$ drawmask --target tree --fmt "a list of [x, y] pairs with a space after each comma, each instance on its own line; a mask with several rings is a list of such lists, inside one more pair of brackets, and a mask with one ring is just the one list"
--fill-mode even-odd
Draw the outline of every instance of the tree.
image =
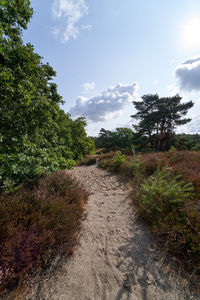
[[165, 97], [161, 98], [156, 94], [147, 94], [142, 97], [142, 101], [132, 101], [137, 111], [136, 114], [131, 116], [134, 119], [138, 120], [140, 122], [136, 125], [133, 126], [138, 134], [143, 135], [148, 135], [152, 148], [155, 143], [155, 148], [161, 150], [165, 147], [169, 147], [170, 136], [174, 131], [177, 126], [185, 124], [192, 120], [189, 118], [184, 118], [190, 108], [194, 105], [192, 101], [181, 103], [182, 98], [178, 95], [171, 97]]
[[113, 131], [107, 130], [103, 128], [101, 129], [98, 137], [92, 138], [95, 140], [95, 144], [97, 148], [104, 148], [112, 150], [131, 150], [132, 144], [133, 146], [134, 135], [133, 131], [129, 128], [118, 127], [115, 131]]
[[33, 10], [30, 6], [30, 1], [28, 0], [0, 0], [0, 37], [5, 37], [8, 39], [17, 40], [21, 39], [21, 37], [22, 29], [26, 29], [29, 22], [33, 14]]
[[82, 120], [77, 120], [73, 121], [70, 116], [60, 109], [60, 104], [64, 103], [61, 96], [57, 93], [57, 85], [52, 81], [56, 73], [50, 65], [42, 62], [42, 57], [34, 52], [34, 47], [30, 44], [24, 45], [22, 39], [22, 30], [27, 28], [27, 25], [31, 18], [33, 12], [29, 0], [0, 0], [0, 117], [1, 121], [0, 134], [1, 147], [0, 148], [0, 186], [2, 186], [7, 179], [12, 180], [16, 184], [26, 179], [41, 176], [44, 172], [57, 170], [61, 168], [69, 168], [75, 164], [74, 160], [90, 151], [95, 144], [88, 138], [85, 130], [86, 122]]
[[131, 148], [133, 144], [133, 137], [134, 133], [133, 132], [130, 128], [126, 128], [120, 127], [121, 128], [116, 128], [115, 135], [115, 142], [117, 149], [120, 149], [131, 150]]
[[74, 159], [82, 159], [83, 155], [87, 154], [91, 154], [95, 152], [95, 148], [94, 141], [89, 137], [87, 137], [87, 132], [86, 134], [85, 128], [87, 125], [86, 119], [84, 117], [80, 117], [71, 122], [71, 127], [72, 145], [72, 150], [74, 154]]

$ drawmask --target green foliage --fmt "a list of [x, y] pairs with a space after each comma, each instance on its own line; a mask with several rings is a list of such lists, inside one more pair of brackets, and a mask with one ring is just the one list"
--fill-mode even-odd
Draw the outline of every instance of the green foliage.
[[186, 124], [192, 120], [188, 118], [184, 118], [188, 111], [193, 105], [192, 101], [185, 103], [181, 103], [181, 97], [178, 95], [171, 97], [167, 97], [159, 98], [158, 94], [152, 95], [151, 94], [142, 96], [142, 101], [132, 101], [137, 111], [137, 114], [130, 116], [134, 119], [139, 120], [138, 124], [133, 126], [138, 134], [143, 135], [147, 135], [152, 148], [162, 150], [168, 150], [170, 145], [170, 140], [176, 126]]
[[15, 40], [20, 37], [21, 31], [22, 29], [26, 29], [31, 17], [32, 17], [33, 11], [33, 10], [30, 6], [30, 1], [28, 0], [0, 0], [0, 38], [4, 35], [9, 38], [11, 39], [15, 39]]
[[34, 52], [34, 47], [30, 44], [24, 45], [22, 39], [22, 29], [26, 29], [32, 15], [32, 11], [29, 0], [10, 0], [6, 1], [0, 0], [0, 116], [1, 120], [0, 137], [1, 142], [0, 153], [0, 160], [1, 164], [0, 175], [0, 186], [4, 187], [9, 180], [17, 184], [28, 178], [38, 178], [45, 172], [74, 167], [74, 161], [94, 151], [94, 142], [87, 135], [85, 130], [86, 122], [83, 118], [79, 118], [73, 121], [70, 116], [60, 109], [60, 105], [64, 103], [61, 96], [57, 93], [57, 85], [52, 81], [56, 73], [48, 63], [43, 63], [41, 56]]
[[104, 168], [102, 169], [107, 169], [107, 168], [109, 165], [107, 160], [105, 159], [101, 159], [99, 162], [99, 167]]
[[143, 178], [144, 170], [144, 163], [140, 158], [140, 156], [136, 156], [134, 153], [132, 160], [128, 165], [128, 168], [130, 168], [132, 172], [133, 181], [134, 183], [138, 183], [141, 182], [141, 178]]
[[173, 145], [180, 151], [184, 150], [188, 150], [199, 151], [200, 149], [200, 135], [198, 134], [177, 134], [176, 136], [175, 134], [173, 141]]
[[171, 146], [169, 150], [169, 152], [177, 151], [177, 149], [173, 146]]
[[129, 128], [125, 128], [119, 127], [121, 128], [117, 128], [116, 131], [112, 131], [106, 130], [102, 128], [100, 131], [99, 136], [98, 138], [93, 138], [95, 142], [96, 147], [99, 148], [104, 148], [112, 150], [131, 150], [131, 147], [133, 143], [134, 138], [134, 134], [132, 130]]
[[120, 151], [119, 150], [113, 158], [114, 166], [117, 167], [118, 167], [124, 163], [125, 163], [126, 159], [124, 154], [120, 153], [122, 152]]
[[168, 251], [170, 250], [172, 254], [177, 256], [189, 270], [196, 268], [200, 272], [200, 259], [199, 255], [200, 247], [199, 235], [200, 229], [199, 206], [200, 184], [200, 152], [178, 151], [170, 151], [166, 152], [154, 152], [141, 155], [126, 156], [126, 162], [118, 168], [114, 168], [113, 153], [108, 153], [100, 156], [99, 161], [99, 166], [108, 170], [116, 172], [132, 182], [134, 191], [133, 196], [133, 202], [138, 205], [138, 210], [143, 219], [149, 224], [154, 232], [164, 237], [163, 241]]
[[166, 166], [161, 169], [159, 163], [156, 171], [154, 175], [150, 176], [141, 186], [141, 191], [140, 195], [141, 205], [142, 208], [149, 217], [153, 220], [157, 214], [165, 215], [167, 213], [172, 210], [174, 205], [183, 205], [185, 200], [191, 199], [194, 195], [194, 189], [192, 184], [190, 183], [185, 184], [183, 180], [179, 180], [182, 176], [179, 175], [174, 177], [168, 171]]

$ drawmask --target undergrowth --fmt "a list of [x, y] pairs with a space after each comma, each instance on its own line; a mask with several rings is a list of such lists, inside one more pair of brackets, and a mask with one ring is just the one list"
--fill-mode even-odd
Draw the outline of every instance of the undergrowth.
[[88, 156], [90, 155], [86, 156], [81, 160], [78, 161], [77, 164], [79, 166], [85, 165], [88, 166], [95, 164], [96, 164], [96, 157], [94, 156]]
[[1, 193], [0, 198], [0, 295], [12, 290], [23, 283], [21, 279], [24, 279], [26, 275], [36, 270], [40, 270], [47, 264], [48, 258], [59, 252], [68, 255], [72, 254], [77, 241], [77, 236], [80, 229], [85, 204], [87, 200], [88, 196], [87, 192], [64, 171], [58, 171], [44, 176], [36, 183], [35, 182], [22, 185], [15, 191], [8, 193]]
[[140, 216], [151, 226], [152, 230], [163, 238], [165, 247], [182, 262], [186, 269], [200, 275], [200, 178], [200, 153], [187, 151], [171, 151], [167, 152], [160, 152], [148, 153], [141, 155], [126, 156], [126, 159], [120, 162], [116, 170], [115, 156], [102, 155], [99, 159], [99, 166], [118, 173], [127, 179], [131, 180], [134, 190], [134, 203], [137, 204]]

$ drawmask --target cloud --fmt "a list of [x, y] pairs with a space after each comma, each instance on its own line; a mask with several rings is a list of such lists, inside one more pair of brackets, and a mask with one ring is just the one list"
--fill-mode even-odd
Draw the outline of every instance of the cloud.
[[80, 27], [84, 30], [90, 31], [92, 29], [92, 25], [88, 24], [87, 25], [83, 25]]
[[61, 39], [61, 41], [65, 43], [66, 42], [71, 38], [76, 39], [79, 33], [79, 28], [78, 24], [81, 19], [88, 14], [88, 8], [86, 5], [84, 0], [54, 0], [52, 7], [52, 14], [55, 20], [61, 21], [60, 22], [60, 26], [59, 30], [57, 25], [56, 29], [52, 30], [52, 33]]
[[176, 68], [174, 72], [175, 76], [179, 79], [180, 88], [183, 90], [191, 92], [192, 91], [200, 91], [200, 56], [198, 56], [196, 57], [190, 58], [183, 62]]
[[84, 89], [83, 93], [86, 94], [90, 92], [95, 89], [95, 82], [87, 82], [83, 84], [83, 89]]
[[82, 116], [86, 117], [90, 120], [96, 122], [101, 122], [115, 118], [122, 113], [123, 108], [129, 103], [133, 101], [133, 100], [137, 95], [138, 86], [136, 82], [130, 85], [118, 83], [115, 87], [110, 87], [105, 91], [104, 91], [98, 95], [90, 98], [84, 97], [83, 96], [78, 98], [74, 107], [70, 111], [73, 117]]
[[187, 124], [179, 127], [177, 130], [178, 133], [185, 133], [194, 134], [198, 133], [199, 135], [200, 129], [200, 115], [196, 115], [196, 116], [192, 118], [191, 122], [190, 122]]

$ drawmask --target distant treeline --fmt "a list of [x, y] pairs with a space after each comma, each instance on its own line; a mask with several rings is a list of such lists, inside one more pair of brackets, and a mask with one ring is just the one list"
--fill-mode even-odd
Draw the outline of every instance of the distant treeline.
[[133, 125], [134, 131], [129, 128], [118, 128], [114, 131], [112, 131], [101, 129], [98, 137], [94, 137], [95, 144], [97, 148], [104, 148], [114, 150], [121, 149], [130, 151], [132, 147], [139, 151], [166, 151], [173, 147], [174, 147], [178, 150], [200, 150], [200, 135], [196, 134], [175, 134], [175, 130], [177, 126], [184, 125], [191, 121], [191, 119], [185, 117], [189, 109], [194, 105], [192, 101], [181, 103], [182, 98], [178, 94], [172, 97], [164, 97], [160, 98], [157, 94], [148, 94], [143, 96], [142, 96], [140, 101], [132, 101], [135, 107], [136, 113], [130, 117], [138, 123]]
[[[124, 150], [130, 152], [134, 146], [134, 150], [144, 152], [160, 150], [156, 148], [157, 142], [157, 136], [152, 136], [150, 140], [149, 137], [140, 135], [129, 128], [118, 128], [114, 131], [106, 130], [102, 128], [100, 132], [98, 137], [93, 137], [94, 142], [97, 149], [104, 148], [108, 150]], [[168, 141], [164, 146], [162, 150], [166, 151], [173, 147], [178, 150], [189, 150], [200, 151], [200, 134], [178, 134], [172, 133]]]

